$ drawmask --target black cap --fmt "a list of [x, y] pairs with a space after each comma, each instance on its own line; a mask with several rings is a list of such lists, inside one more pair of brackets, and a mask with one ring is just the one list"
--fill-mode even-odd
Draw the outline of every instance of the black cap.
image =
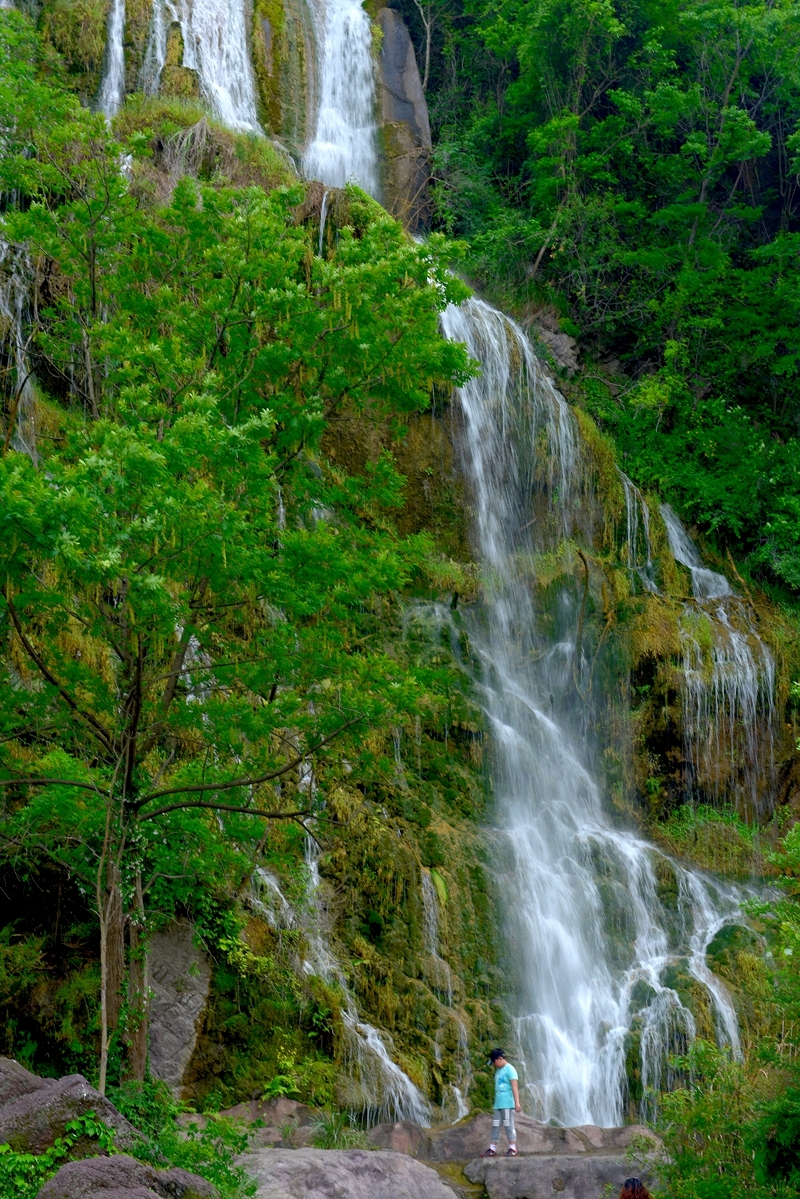
[[504, 1050], [498, 1047], [499, 1048], [495, 1048], [490, 1052], [488, 1064], [492, 1064], [497, 1060], [501, 1058], [505, 1058], [506, 1055]]

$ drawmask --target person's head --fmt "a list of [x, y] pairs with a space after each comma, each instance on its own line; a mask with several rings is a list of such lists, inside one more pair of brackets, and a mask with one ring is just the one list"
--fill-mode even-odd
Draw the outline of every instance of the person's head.
[[619, 1199], [651, 1199], [649, 1192], [642, 1182], [637, 1178], [627, 1178], [623, 1184], [620, 1194]]
[[500, 1048], [495, 1048], [490, 1052], [489, 1059], [489, 1064], [497, 1069], [507, 1064], [504, 1050]]

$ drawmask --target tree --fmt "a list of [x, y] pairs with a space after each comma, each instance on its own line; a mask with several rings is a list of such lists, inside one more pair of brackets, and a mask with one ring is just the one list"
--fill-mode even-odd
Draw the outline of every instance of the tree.
[[340, 230], [338, 251], [326, 261], [312, 255], [310, 234], [294, 215], [303, 191], [223, 190], [183, 178], [166, 209], [138, 205], [119, 166], [122, 152], [99, 118], [73, 107], [51, 126], [30, 117], [40, 84], [16, 94], [19, 150], [4, 167], [26, 199], [4, 219], [4, 236], [25, 247], [37, 266], [36, 363], [57, 401], [40, 399], [48, 437], [40, 441], [37, 463], [6, 445], [0, 460], [0, 623], [6, 651], [0, 711], [0, 784], [6, 800], [1, 834], [6, 855], [54, 860], [92, 891], [100, 924], [102, 1022], [100, 1088], [106, 1083], [110, 1035], [120, 1023], [128, 932], [129, 991], [126, 1030], [129, 1072], [144, 1077], [147, 1007], [141, 963], [148, 899], [169, 874], [178, 889], [252, 864], [266, 820], [306, 821], [314, 812], [313, 769], [339, 746], [357, 768], [364, 731], [419, 702], [421, 684], [364, 629], [365, 612], [427, 570], [431, 549], [425, 537], [399, 538], [391, 516], [403, 484], [386, 452], [351, 477], [327, 464], [320, 445], [328, 421], [344, 412], [386, 422], [427, 405], [430, 389], [464, 378], [466, 356], [438, 333], [438, 311], [465, 289], [446, 274], [442, 241], [420, 248], [360, 192], [348, 195], [351, 225]]

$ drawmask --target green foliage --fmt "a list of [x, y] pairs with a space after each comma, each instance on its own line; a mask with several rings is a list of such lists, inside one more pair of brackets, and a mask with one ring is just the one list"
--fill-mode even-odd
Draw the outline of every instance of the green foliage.
[[158, 1168], [178, 1166], [197, 1174], [214, 1184], [222, 1199], [243, 1199], [254, 1194], [256, 1187], [243, 1168], [235, 1164], [236, 1159], [248, 1149], [250, 1135], [238, 1121], [210, 1114], [193, 1120], [183, 1105], [175, 1102], [166, 1084], [158, 1082], [134, 1083], [128, 1082], [113, 1089], [110, 1096], [115, 1105], [145, 1135], [134, 1147], [133, 1152], [136, 1157]]
[[346, 1113], [334, 1111], [323, 1111], [317, 1121], [312, 1143], [316, 1148], [345, 1150], [358, 1148], [363, 1149], [368, 1149], [372, 1147], [367, 1137], [366, 1133], [353, 1126], [351, 1119]]
[[742, 876], [751, 874], [760, 864], [757, 828], [745, 822], [733, 810], [713, 808], [706, 805], [685, 805], [670, 812], [669, 818], [657, 825], [657, 836], [668, 843], [670, 849], [680, 857], [689, 859], [706, 869], [727, 875]]
[[10, 1144], [0, 1144], [0, 1192], [4, 1199], [34, 1199], [43, 1185], [60, 1167], [64, 1162], [72, 1157], [76, 1148], [84, 1150], [89, 1142], [93, 1152], [107, 1153], [113, 1151], [114, 1132], [91, 1111], [85, 1115], [68, 1122], [64, 1136], [57, 1138], [54, 1145], [39, 1155], [11, 1150]]
[[[794, 49], [800, 36], [800, 13], [793, 1], [601, 0], [575, 4], [562, 0], [433, 0], [429, 10], [433, 33], [429, 102], [434, 133], [435, 201], [440, 227], [469, 241], [467, 273], [483, 289], [532, 318], [543, 308], [560, 313], [564, 330], [579, 335], [587, 370], [575, 388], [603, 429], [614, 437], [624, 469], [641, 485], [668, 496], [720, 544], [732, 546], [756, 574], [796, 594], [800, 588], [800, 510], [798, 506], [798, 215], [795, 182], [800, 114], [800, 68]], [[400, 1], [421, 54], [426, 36], [417, 4]]]

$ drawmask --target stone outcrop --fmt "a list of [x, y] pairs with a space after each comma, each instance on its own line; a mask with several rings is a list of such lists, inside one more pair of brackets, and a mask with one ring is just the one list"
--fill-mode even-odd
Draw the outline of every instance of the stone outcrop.
[[193, 927], [189, 922], [179, 921], [152, 937], [148, 953], [148, 979], [152, 994], [149, 1017], [150, 1035], [150, 1067], [154, 1077], [165, 1082], [180, 1096], [183, 1088], [184, 1078], [196, 1044], [211, 982], [211, 967], [205, 953], [195, 945]]
[[[67, 1123], [93, 1111], [108, 1127], [116, 1130], [115, 1146], [121, 1148], [131, 1146], [135, 1133], [133, 1126], [80, 1074], [69, 1075], [58, 1080], [42, 1079], [30, 1073], [11, 1059], [0, 1058], [0, 1143], [9, 1143], [14, 1150], [21, 1152], [41, 1153], [53, 1145], [57, 1138], [64, 1136]], [[87, 1141], [86, 1150], [91, 1152], [91, 1142]], [[84, 1148], [78, 1143], [76, 1153]]]
[[257, 1199], [454, 1199], [455, 1193], [432, 1168], [399, 1153], [357, 1150], [325, 1150], [304, 1148], [296, 1150], [264, 1149], [247, 1155], [242, 1162], [258, 1182]]
[[465, 1166], [464, 1175], [470, 1182], [483, 1185], [490, 1199], [597, 1199], [605, 1194], [616, 1195], [625, 1179], [635, 1173], [647, 1184], [653, 1181], [651, 1172], [635, 1169], [625, 1156], [607, 1154], [587, 1153], [583, 1155], [562, 1154], [554, 1156], [540, 1155], [520, 1156], [515, 1159], [499, 1158], [492, 1160], [478, 1158]]
[[392, 9], [382, 7], [377, 16], [377, 21], [382, 33], [379, 67], [379, 99], [384, 159], [384, 199], [386, 208], [414, 233], [427, 228], [430, 222], [429, 171], [431, 136], [427, 106], [408, 29], [399, 13]]
[[98, 1157], [82, 1161], [69, 1161], [40, 1189], [37, 1199], [84, 1199], [84, 1196], [99, 1195], [103, 1199], [176, 1199], [215, 1199], [217, 1192], [212, 1185], [200, 1177], [180, 1168], [158, 1170], [124, 1154], [110, 1157]]

